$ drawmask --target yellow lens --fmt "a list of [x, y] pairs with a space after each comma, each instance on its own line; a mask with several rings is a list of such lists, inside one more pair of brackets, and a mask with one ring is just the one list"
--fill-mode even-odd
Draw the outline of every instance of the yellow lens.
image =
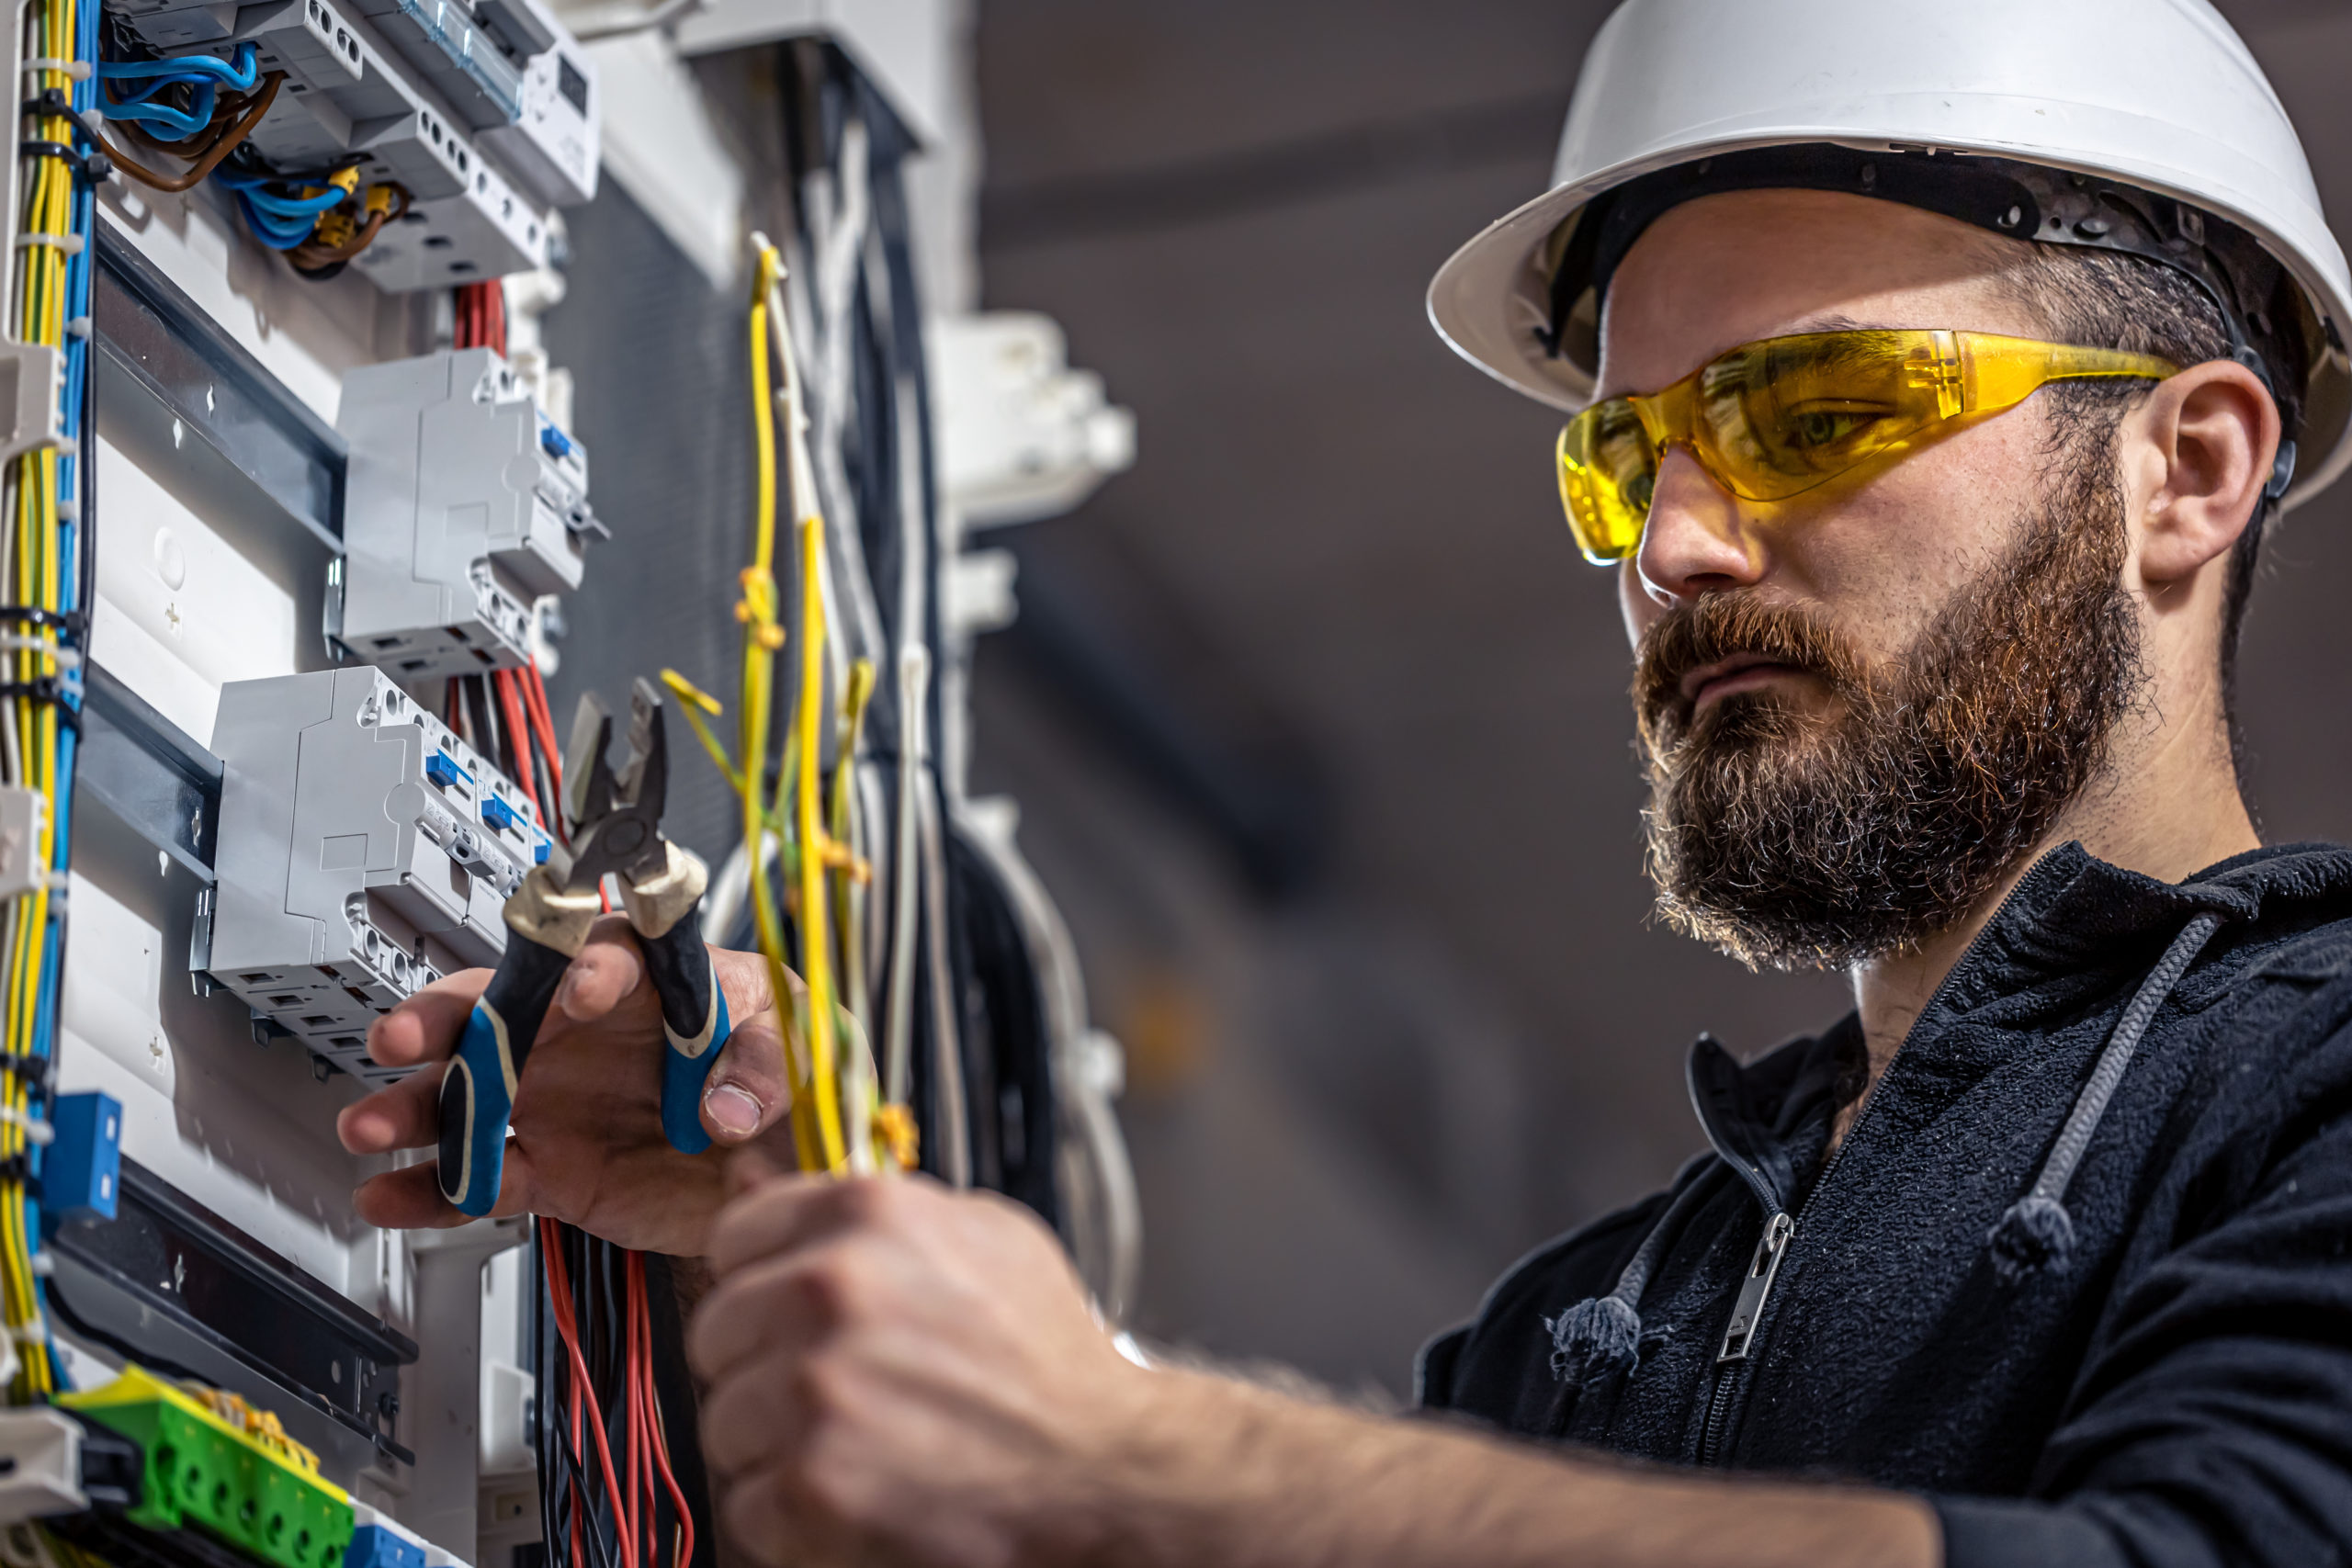
[[1562, 432], [1557, 450], [1562, 501], [1571, 527], [1587, 558], [1601, 565], [1625, 558], [1640, 547], [1664, 450], [1680, 446], [1723, 487], [1748, 501], [1777, 501], [1795, 496], [1875, 459], [1897, 457], [1938, 428], [2012, 409], [2051, 380], [2089, 378], [2163, 378], [2177, 372], [2169, 361], [2110, 349], [2036, 342], [1961, 331], [1864, 329], [1768, 339], [1729, 351], [1660, 392], [1613, 398], [1578, 414]]
[[1713, 361], [1700, 372], [1698, 423], [1709, 467], [1735, 492], [1749, 500], [1777, 500], [1801, 493], [1903, 443], [1942, 417], [1939, 394], [1945, 382], [1939, 333], [1904, 332], [1849, 332], [1786, 337], [1749, 345]]
[[1562, 502], [1573, 534], [1586, 557], [1599, 565], [1623, 559], [1637, 549], [1657, 479], [1657, 455], [1634, 406], [1628, 399], [1605, 401], [1577, 415], [1563, 431], [1556, 449]]

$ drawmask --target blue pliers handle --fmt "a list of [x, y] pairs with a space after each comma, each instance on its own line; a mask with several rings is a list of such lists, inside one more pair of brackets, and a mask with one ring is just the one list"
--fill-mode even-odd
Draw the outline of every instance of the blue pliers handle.
[[493, 977], [474, 1007], [440, 1086], [438, 1179], [443, 1196], [464, 1213], [478, 1217], [489, 1213], [500, 1192], [505, 1143], [519, 1079], [544, 1017], [572, 955], [543, 945], [510, 929], [507, 946]]
[[717, 981], [713, 961], [693, 918], [680, 919], [658, 937], [639, 936], [648, 968], [661, 1002], [667, 1046], [662, 1075], [662, 1122], [669, 1144], [683, 1153], [698, 1154], [712, 1145], [698, 1114], [707, 1077], [732, 1030], [725, 995]]
[[[443, 1195], [461, 1212], [477, 1217], [489, 1213], [500, 1191], [505, 1142], [517, 1087], [536, 1036], [572, 955], [541, 943], [509, 926], [507, 951], [469, 1019], [439, 1092], [439, 1180]], [[703, 1088], [732, 1030], [726, 998], [690, 909], [655, 936], [639, 935], [650, 976], [661, 1003], [666, 1041], [660, 1115], [667, 1141], [683, 1153], [699, 1154], [712, 1145], [699, 1116]]]

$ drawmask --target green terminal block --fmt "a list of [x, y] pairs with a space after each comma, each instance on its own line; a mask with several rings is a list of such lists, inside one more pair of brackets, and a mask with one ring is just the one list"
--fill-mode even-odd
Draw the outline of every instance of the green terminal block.
[[87, 1393], [62, 1395], [55, 1401], [141, 1444], [145, 1455], [143, 1501], [126, 1517], [149, 1530], [174, 1530], [194, 1526], [271, 1568], [341, 1568], [356, 1521], [348, 1495], [292, 1457], [303, 1451], [281, 1438], [272, 1440], [243, 1431], [181, 1389], [133, 1365], [114, 1382]]

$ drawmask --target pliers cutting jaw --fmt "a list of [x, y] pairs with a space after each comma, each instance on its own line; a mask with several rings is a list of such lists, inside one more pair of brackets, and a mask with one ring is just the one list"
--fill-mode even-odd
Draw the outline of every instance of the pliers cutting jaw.
[[559, 875], [569, 891], [594, 889], [607, 874], [616, 874], [625, 885], [661, 874], [666, 864], [665, 842], [659, 829], [666, 796], [667, 752], [662, 698], [656, 689], [640, 677], [632, 688], [628, 756], [617, 775], [608, 762], [613, 717], [596, 693], [582, 694], [566, 758], [566, 808], [574, 825], [569, 851], [557, 851], [564, 864]]
[[486, 1215], [496, 1201], [502, 1178], [505, 1138], [521, 1071], [561, 977], [603, 908], [601, 883], [614, 875], [661, 1004], [668, 1045], [662, 1067], [662, 1122], [672, 1145], [692, 1155], [710, 1146], [699, 1116], [702, 1088], [731, 1029], [725, 998], [695, 918], [708, 875], [700, 858], [663, 839], [659, 828], [667, 789], [667, 751], [660, 694], [641, 678], [632, 687], [628, 757], [617, 774], [608, 765], [613, 715], [592, 692], [581, 698], [567, 759], [566, 807], [574, 823], [571, 845], [532, 871], [504, 908], [510, 940], [495, 974], [469, 1018], [441, 1088], [439, 1179], [444, 1197], [467, 1214]]

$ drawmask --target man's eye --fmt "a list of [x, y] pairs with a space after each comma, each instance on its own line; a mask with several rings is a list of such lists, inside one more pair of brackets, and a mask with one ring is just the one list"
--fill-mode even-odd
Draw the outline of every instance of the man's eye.
[[1788, 427], [1791, 444], [1802, 449], [1822, 449], [1844, 444], [1877, 423], [1880, 416], [1874, 412], [1841, 410], [1810, 410], [1794, 412], [1789, 417]]
[[1621, 493], [1628, 505], [1636, 514], [1645, 515], [1651, 507], [1657, 479], [1656, 469], [1645, 469], [1625, 480], [1621, 487]]

